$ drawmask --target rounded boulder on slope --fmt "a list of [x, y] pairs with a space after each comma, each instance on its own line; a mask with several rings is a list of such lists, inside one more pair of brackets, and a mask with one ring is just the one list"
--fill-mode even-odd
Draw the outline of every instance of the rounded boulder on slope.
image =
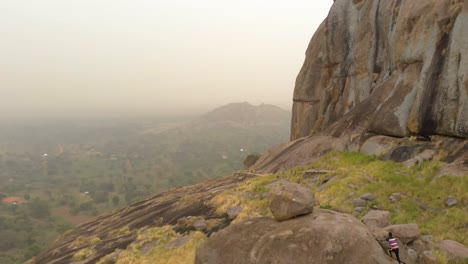
[[270, 209], [274, 217], [278, 221], [282, 221], [290, 219], [298, 216], [312, 213], [314, 204], [315, 204], [314, 195], [311, 189], [299, 184], [291, 183], [287, 182], [282, 184], [275, 187], [270, 191], [269, 198], [269, 203]]

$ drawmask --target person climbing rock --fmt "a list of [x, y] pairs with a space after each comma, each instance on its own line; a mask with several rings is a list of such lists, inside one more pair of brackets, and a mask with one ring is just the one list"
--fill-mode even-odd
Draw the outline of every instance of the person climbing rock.
[[395, 253], [397, 259], [399, 264], [404, 263], [400, 260], [399, 253], [399, 249], [398, 245], [397, 240], [393, 235], [391, 231], [390, 233], [389, 231], [388, 236], [386, 239], [386, 241], [388, 241], [390, 245], [390, 248], [388, 249], [388, 253], [391, 257], [392, 256], [392, 252]]

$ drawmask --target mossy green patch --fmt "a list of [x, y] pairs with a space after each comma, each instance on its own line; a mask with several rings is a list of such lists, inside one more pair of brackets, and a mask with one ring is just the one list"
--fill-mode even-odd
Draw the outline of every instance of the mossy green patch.
[[126, 226], [119, 229], [116, 229], [110, 232], [110, 236], [112, 237], [116, 237], [130, 234], [131, 233], [128, 227], [129, 226]]
[[[391, 211], [392, 224], [414, 223], [418, 224], [422, 233], [434, 235], [436, 239], [451, 239], [468, 244], [468, 234], [465, 227], [468, 214], [465, 204], [468, 199], [468, 177], [449, 177], [435, 178], [436, 174], [444, 164], [438, 161], [423, 162], [415, 166], [407, 168], [400, 163], [389, 161], [384, 161], [375, 156], [369, 156], [354, 152], [338, 152], [334, 151], [325, 155], [319, 160], [305, 167], [298, 167], [281, 173], [262, 175], [245, 182], [236, 188], [228, 190], [216, 196], [212, 201], [217, 208], [219, 213], [224, 213], [231, 206], [241, 205], [245, 210], [235, 219], [237, 221], [250, 217], [271, 215], [265, 195], [269, 190], [268, 184], [284, 179], [291, 182], [309, 184], [314, 191], [320, 207], [333, 209], [349, 213], [353, 211], [352, 200], [366, 193], [373, 193], [378, 199], [368, 204], [368, 208], [375, 206], [381, 209]], [[311, 179], [303, 178], [304, 170], [313, 169], [327, 169], [329, 173], [320, 175], [313, 185]], [[459, 204], [449, 208], [445, 207], [444, 202], [449, 195], [454, 195], [459, 200]], [[388, 198], [392, 193], [402, 193], [402, 199], [397, 202], [391, 202]], [[333, 177], [332, 181], [324, 182]]]
[[87, 237], [88, 236], [83, 236], [74, 240], [70, 245], [70, 247], [75, 248], [77, 248], [85, 246], [93, 246], [97, 244], [101, 241], [101, 239], [95, 236]]
[[[116, 262], [117, 264], [130, 263], [153, 264], [185, 264], [193, 263], [195, 256], [195, 251], [198, 246], [206, 240], [206, 236], [200, 232], [192, 232], [184, 245], [176, 246], [168, 246], [168, 244], [182, 237], [182, 235], [177, 233], [172, 230], [171, 226], [165, 226], [163, 227], [151, 228], [139, 232], [137, 240], [138, 242], [131, 244], [128, 250], [122, 252], [117, 258]], [[143, 252], [142, 248], [155, 241], [157, 241], [152, 248], [148, 249], [147, 252]], [[101, 259], [97, 264], [103, 264], [108, 262], [110, 257], [108, 256]]]
[[[233, 206], [242, 206], [243, 210], [234, 221], [235, 222], [248, 218], [262, 216], [271, 216], [268, 204], [267, 195], [273, 183], [283, 180], [308, 186], [314, 191], [320, 207], [350, 213], [354, 210], [352, 200], [370, 192], [378, 198], [368, 204], [364, 214], [373, 206], [390, 211], [393, 224], [417, 223], [422, 234], [432, 234], [437, 242], [443, 239], [451, 239], [467, 244], [468, 234], [465, 226], [468, 215], [466, 204], [468, 200], [468, 177], [449, 177], [435, 178], [438, 171], [444, 164], [440, 162], [424, 162], [408, 169], [400, 163], [382, 160], [378, 157], [346, 152], [331, 152], [309, 165], [274, 174], [259, 175], [242, 183], [236, 187], [224, 191], [218, 194], [211, 200], [211, 204], [216, 207], [219, 214], [226, 213], [227, 209]], [[201, 231], [183, 235], [174, 232], [171, 226], [165, 226], [140, 230], [134, 243], [116, 257], [116, 263], [193, 263], [197, 247], [207, 239]], [[329, 172], [311, 178], [305, 178], [303, 172], [312, 168], [325, 170]], [[452, 207], [446, 207], [444, 203], [449, 194], [457, 197], [459, 203]], [[185, 242], [178, 246], [168, 246], [185, 235], [189, 236]], [[387, 198], [396, 192], [401, 193], [401, 200], [393, 202]], [[112, 235], [121, 235], [130, 232], [127, 227], [115, 231]], [[99, 263], [103, 264], [110, 260], [111, 255], [101, 259]], [[448, 263], [440, 253], [438, 258], [441, 263]], [[183, 201], [189, 198], [184, 196]]]
[[76, 261], [82, 261], [86, 259], [96, 253], [95, 252], [93, 249], [88, 248], [84, 248], [73, 255], [73, 260]]

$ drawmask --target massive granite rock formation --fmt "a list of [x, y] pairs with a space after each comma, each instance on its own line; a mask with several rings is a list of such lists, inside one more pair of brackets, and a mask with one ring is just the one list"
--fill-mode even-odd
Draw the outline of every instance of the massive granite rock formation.
[[[467, 138], [468, 134], [468, 31], [468, 0], [378, 0], [374, 1], [358, 0], [336, 0], [327, 18], [314, 35], [306, 52], [306, 60], [297, 78], [294, 93], [294, 99], [291, 136], [293, 140], [326, 130], [335, 122], [345, 123], [337, 132], [358, 128], [359, 132], [367, 131], [385, 135], [400, 137], [417, 134], [426, 135], [436, 134]], [[352, 122], [341, 121], [346, 114]]]
[[[314, 35], [307, 50], [304, 64], [296, 80], [291, 129], [291, 142], [276, 146], [263, 155], [253, 167], [257, 171], [272, 172], [310, 163], [325, 152], [335, 150], [359, 151], [368, 139], [381, 150], [400, 144], [416, 144], [398, 139], [410, 136], [420, 136], [434, 142], [418, 144], [419, 149], [437, 149], [449, 154], [449, 161], [457, 160], [466, 171], [467, 164], [464, 160], [467, 148], [468, 128], [468, 26], [468, 0], [395, 0], [391, 1], [377, 0], [335, 0], [328, 16]], [[409, 153], [410, 159], [420, 153]], [[379, 141], [386, 144], [378, 146]], [[442, 145], [447, 148], [441, 150]]]

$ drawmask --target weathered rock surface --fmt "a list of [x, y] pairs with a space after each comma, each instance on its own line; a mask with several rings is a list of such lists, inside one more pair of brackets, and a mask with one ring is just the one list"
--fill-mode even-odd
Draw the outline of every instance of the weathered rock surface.
[[404, 166], [407, 167], [411, 167], [422, 162], [432, 160], [435, 152], [434, 150], [427, 149], [417, 155], [415, 157], [404, 162]]
[[188, 241], [190, 237], [189, 235], [186, 235], [168, 243], [165, 247], [168, 248], [178, 248], [186, 244]]
[[366, 208], [367, 207], [355, 207], [352, 214], [353, 216], [357, 216], [361, 214]]
[[373, 194], [371, 193], [367, 193], [363, 195], [360, 198], [367, 201], [373, 201], [378, 198]]
[[451, 260], [457, 261], [464, 260], [468, 260], [468, 248], [462, 244], [456, 241], [450, 240], [444, 240], [440, 242], [439, 242], [436, 247], [441, 251], [445, 253], [449, 258]]
[[207, 224], [205, 220], [205, 219], [202, 218], [198, 220], [193, 224], [193, 227], [197, 230], [201, 231], [202, 230], [206, 230], [207, 228]]
[[274, 188], [270, 191], [269, 198], [269, 203], [270, 209], [272, 213], [276, 220], [281, 221], [289, 219], [298, 216], [311, 213], [315, 204], [314, 194], [313, 194], [312, 190], [302, 185], [287, 182], [279, 185]]
[[[332, 150], [351, 151], [359, 151], [360, 147], [367, 137], [367, 133], [361, 134], [336, 134], [336, 136], [326, 136], [324, 132], [320, 134], [302, 138], [286, 143], [278, 145], [270, 149], [251, 167], [258, 172], [269, 173], [281, 171], [298, 166], [305, 166], [315, 161], [324, 154]], [[466, 139], [442, 136], [432, 136], [430, 141], [418, 141], [411, 138], [404, 138], [397, 140], [398, 144], [390, 149], [385, 156], [384, 159], [392, 160], [398, 162], [403, 162], [415, 158], [427, 150], [435, 151], [432, 159], [445, 161], [452, 165], [444, 167], [438, 177], [449, 176], [451, 175], [460, 176], [468, 175], [468, 140]], [[425, 161], [421, 157], [420, 161]], [[343, 129], [339, 131], [347, 131]]]
[[[304, 64], [297, 78], [295, 86], [291, 138], [297, 139], [326, 129], [345, 115], [356, 115], [353, 123], [357, 124], [363, 118], [370, 120], [364, 122], [366, 129], [378, 134], [401, 137], [411, 133], [427, 135], [438, 134], [468, 138], [468, 53], [468, 36], [465, 31], [468, 25], [468, 11], [463, 8], [463, 1], [441, 0], [364, 1], [336, 0], [327, 18], [314, 35], [307, 50]], [[360, 109], [363, 104], [367, 110]]]
[[397, 143], [398, 139], [394, 138], [395, 137], [381, 136], [375, 136], [368, 139], [364, 142], [360, 148], [360, 152], [361, 152], [367, 155], [379, 155], [383, 154], [389, 150]]
[[443, 167], [439, 172], [437, 176], [437, 178], [439, 178], [447, 176], [464, 176], [468, 175], [468, 151], [466, 159], [460, 159], [453, 162]]
[[319, 136], [321, 135], [308, 138], [302, 138], [291, 142], [280, 144], [271, 148], [259, 158], [259, 160], [251, 167], [257, 171], [268, 172], [274, 172], [298, 166], [309, 164], [320, 156], [332, 150], [345, 150], [345, 146], [341, 139], [330, 136]]
[[382, 227], [382, 228], [390, 225], [390, 212], [386, 211], [378, 210], [371, 210], [362, 218], [362, 222], [368, 226], [377, 227]]
[[432, 251], [424, 251], [421, 257], [421, 263], [424, 264], [435, 264], [437, 263], [437, 259], [435, 255], [434, 255]]
[[401, 193], [394, 193], [390, 195], [389, 198], [390, 201], [395, 203], [396, 202], [400, 201], [402, 197]]
[[[243, 173], [234, 175], [220, 179], [207, 181], [196, 185], [176, 188], [136, 203], [115, 212], [100, 216], [93, 220], [80, 226], [57, 240], [44, 252], [27, 263], [34, 264], [53, 264], [72, 263], [73, 255], [89, 245], [84, 246], [75, 246], [73, 242], [79, 240], [86, 240], [90, 238], [99, 238], [100, 242], [92, 247], [95, 253], [79, 263], [95, 263], [104, 256], [116, 256], [129, 245], [137, 240], [137, 232], [142, 228], [160, 227], [166, 225], [173, 225], [175, 230], [181, 232], [195, 229], [192, 222], [204, 219], [216, 219], [216, 225], [203, 230], [207, 235], [230, 224], [231, 219], [226, 215], [218, 215], [213, 208], [207, 206], [207, 202], [211, 200], [215, 195], [222, 191], [236, 186], [243, 181], [250, 179], [256, 175]], [[119, 234], [111, 231], [124, 230]], [[188, 195], [191, 199], [181, 200]], [[149, 250], [156, 245], [149, 245]], [[204, 220], [200, 222], [203, 227]]]
[[[369, 154], [383, 154], [393, 143], [402, 144], [408, 143], [408, 156], [404, 161], [418, 155], [411, 149], [414, 142], [394, 138], [416, 135], [415, 139], [431, 140], [434, 134], [456, 147], [467, 142], [468, 135], [468, 52], [468, 35], [463, 29], [468, 27], [468, 0], [426, 0], [371, 1], [335, 0], [328, 16], [314, 35], [307, 50], [304, 64], [296, 80], [291, 129], [291, 142], [276, 146], [260, 158], [253, 168], [263, 172], [274, 172], [310, 163], [323, 153], [333, 150], [362, 151]], [[432, 145], [424, 143], [426, 149], [440, 149], [440, 145]], [[394, 155], [396, 159], [405, 154], [397, 151]]]
[[407, 250], [407, 254], [413, 263], [414, 262], [418, 260], [418, 253], [414, 250], [410, 248], [410, 249]]
[[421, 236], [421, 239], [417, 239], [412, 242], [410, 247], [414, 250], [420, 255], [422, 255], [424, 251], [431, 250], [433, 249], [433, 244], [429, 242], [429, 243], [424, 242]]
[[402, 243], [407, 244], [411, 242], [420, 237], [420, 235], [419, 228], [417, 224], [401, 224], [399, 225], [394, 225], [388, 226], [384, 228], [387, 232], [392, 232], [394, 236], [398, 238]]
[[240, 206], [235, 206], [228, 208], [226, 211], [226, 212], [228, 215], [229, 219], [233, 220], [234, 219], [242, 212], [243, 208]]
[[452, 196], [449, 196], [445, 202], [445, 204], [447, 207], [451, 207], [456, 205], [458, 201], [457, 201], [456, 197], [451, 195]]
[[441, 169], [436, 177], [438, 178], [446, 176], [460, 176], [462, 177], [468, 175], [468, 141], [466, 141], [461, 147], [460, 155], [458, 155], [447, 161], [447, 162], [451, 162], [445, 166]]
[[277, 222], [272, 218], [256, 218], [232, 225], [217, 233], [198, 248], [196, 255], [195, 264], [217, 264], [221, 263], [242, 264], [277, 263], [286, 264], [291, 263], [298, 264], [321, 263], [327, 264], [358, 263], [368, 264], [372, 263], [379, 264], [393, 263], [393, 260], [389, 258], [368, 229], [356, 219], [349, 215], [322, 209], [317, 209], [311, 214], [286, 221]]
[[366, 207], [368, 203], [368, 201], [361, 198], [357, 198], [352, 201], [354, 207]]

